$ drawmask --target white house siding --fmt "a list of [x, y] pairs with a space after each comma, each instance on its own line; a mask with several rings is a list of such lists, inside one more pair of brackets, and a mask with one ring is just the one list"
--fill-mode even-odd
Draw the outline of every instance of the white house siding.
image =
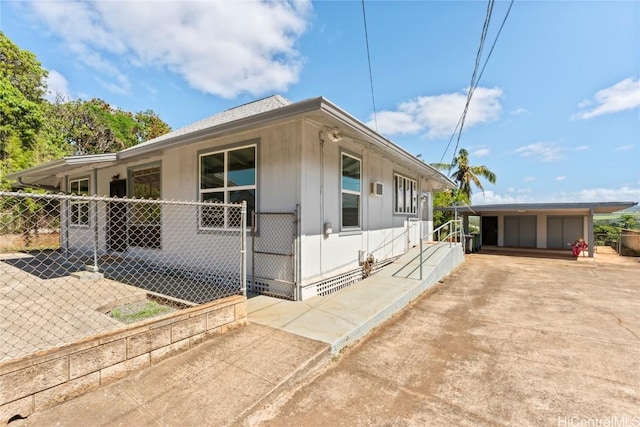
[[[360, 144], [345, 137], [340, 141], [320, 141], [321, 128], [306, 122], [303, 127], [301, 198], [302, 212], [302, 237], [301, 270], [302, 285], [313, 283], [360, 267], [359, 259], [362, 252], [366, 256], [371, 254], [378, 260], [384, 260], [404, 253], [408, 249], [407, 216], [393, 214], [393, 173], [399, 173], [418, 181], [416, 174], [392, 163], [389, 159], [367, 149]], [[360, 230], [341, 230], [341, 192], [341, 158], [342, 152], [357, 157], [362, 160]], [[369, 195], [371, 182], [382, 182], [384, 186], [384, 196]], [[332, 232], [325, 236], [324, 232], [325, 224], [331, 224]]]
[[[258, 148], [257, 209], [263, 211], [281, 211], [293, 212], [299, 202], [300, 186], [299, 151], [300, 123], [291, 122], [285, 124], [249, 131], [168, 150], [159, 155], [97, 170], [97, 194], [109, 196], [109, 184], [113, 176], [129, 180], [128, 171], [133, 168], [160, 164], [161, 171], [161, 198], [167, 200], [198, 200], [199, 166], [199, 153], [256, 142]], [[162, 212], [162, 250], [128, 246], [128, 255], [143, 257], [151, 251], [155, 258], [165, 258], [175, 264], [186, 266], [209, 265], [216, 262], [217, 257], [224, 259], [228, 258], [229, 252], [240, 251], [238, 236], [198, 230], [197, 215], [193, 205], [188, 209], [165, 206]], [[86, 228], [74, 233], [74, 227], [70, 227], [68, 243], [71, 247], [93, 245], [93, 234], [86, 232]], [[106, 227], [106, 210], [102, 209], [99, 218], [99, 251], [103, 254], [107, 250]], [[191, 249], [189, 258], [184, 257], [186, 247], [202, 247], [198, 257]], [[93, 188], [93, 171], [86, 174], [91, 176], [90, 188]], [[251, 256], [247, 260], [251, 270]]]
[[[301, 119], [259, 128], [244, 132], [169, 149], [161, 154], [98, 170], [96, 174], [98, 194], [109, 195], [109, 183], [116, 174], [122, 179], [130, 180], [129, 172], [132, 168], [161, 165], [161, 198], [171, 200], [198, 200], [199, 154], [256, 142], [258, 150], [257, 210], [265, 212], [292, 212], [300, 205], [300, 231], [299, 252], [300, 284], [304, 286], [359, 268], [361, 259], [371, 254], [378, 260], [385, 260], [405, 253], [411, 245], [418, 244], [420, 228], [419, 213], [410, 215], [394, 214], [394, 174], [400, 174], [417, 182], [423, 191], [429, 191], [428, 182], [409, 170], [346, 136], [339, 142], [326, 141], [323, 146], [320, 141], [321, 127]], [[179, 213], [176, 209], [165, 208], [162, 213], [162, 249], [128, 247], [128, 254], [144, 257], [148, 252], [165, 258], [173, 264], [187, 267], [217, 263], [217, 257], [228, 257], [229, 252], [239, 251], [237, 238], [198, 230], [196, 213]], [[341, 186], [341, 155], [343, 151], [362, 160], [360, 230], [341, 230], [340, 190]], [[287, 259], [274, 257], [271, 272], [293, 279], [289, 273], [291, 269]], [[101, 253], [106, 251], [106, 212], [100, 218], [99, 237]], [[370, 195], [371, 182], [382, 182], [384, 187], [382, 196]], [[193, 250], [188, 258], [184, 256], [187, 247], [207, 248], [194, 257]], [[432, 217], [428, 211], [423, 213], [423, 225], [427, 228], [432, 227]], [[324, 236], [325, 223], [331, 223], [332, 233]], [[252, 258], [248, 256], [248, 272], [252, 271]], [[264, 220], [260, 227], [267, 226]]]

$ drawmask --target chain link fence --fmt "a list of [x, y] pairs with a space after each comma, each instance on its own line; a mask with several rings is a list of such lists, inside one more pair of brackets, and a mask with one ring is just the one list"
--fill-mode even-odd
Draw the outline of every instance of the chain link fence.
[[298, 216], [297, 212], [252, 212], [252, 219], [251, 240], [252, 266], [249, 287], [250, 292], [294, 300], [296, 296], [297, 271], [296, 242], [297, 236]]
[[0, 193], [0, 360], [67, 343], [155, 315], [177, 310], [245, 292], [246, 274], [246, 215], [244, 205], [117, 198], [55, 194]]

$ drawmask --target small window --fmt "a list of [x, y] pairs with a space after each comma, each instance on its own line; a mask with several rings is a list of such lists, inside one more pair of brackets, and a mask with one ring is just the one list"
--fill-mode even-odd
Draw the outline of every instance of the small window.
[[361, 160], [347, 154], [342, 154], [341, 171], [342, 169], [341, 182], [341, 223], [342, 229], [356, 229], [360, 228], [361, 195]]
[[[89, 202], [85, 201], [74, 201], [76, 200], [70, 202], [70, 221], [72, 226], [89, 226]], [[77, 195], [85, 196], [89, 194], [89, 178], [82, 178], [84, 179], [71, 180], [69, 183], [69, 187], [70, 193]]]
[[[257, 178], [256, 157], [257, 145], [252, 145], [238, 148], [200, 155], [200, 183], [199, 188], [200, 200], [204, 202], [233, 203], [240, 203], [246, 200], [247, 208], [246, 224], [250, 224], [250, 212], [255, 211], [256, 202]], [[210, 229], [240, 228], [240, 217], [228, 215], [228, 210], [221, 206], [213, 204], [201, 209], [199, 222], [200, 228], [205, 230]]]
[[416, 214], [417, 212], [418, 194], [417, 183], [414, 179], [407, 178], [401, 175], [396, 174], [394, 175], [395, 197], [395, 214]]

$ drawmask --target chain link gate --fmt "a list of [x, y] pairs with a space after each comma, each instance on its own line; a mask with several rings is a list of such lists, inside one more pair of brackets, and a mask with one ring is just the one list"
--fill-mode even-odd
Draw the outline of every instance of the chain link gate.
[[298, 233], [298, 210], [291, 212], [252, 212], [251, 244], [252, 258], [252, 266], [251, 279], [247, 288], [251, 293], [266, 295], [295, 301], [298, 279], [297, 252], [296, 248]]
[[200, 202], [115, 198], [58, 194], [37, 194], [0, 192], [0, 327], [0, 361], [27, 354], [121, 327], [123, 323], [113, 312], [118, 307], [124, 315], [130, 306], [152, 300], [173, 309], [181, 309], [233, 295], [244, 294], [246, 281], [246, 214], [243, 205]]

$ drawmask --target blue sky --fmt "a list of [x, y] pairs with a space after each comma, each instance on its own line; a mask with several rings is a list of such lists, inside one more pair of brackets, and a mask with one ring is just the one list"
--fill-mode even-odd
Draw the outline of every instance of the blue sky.
[[[485, 1], [365, 1], [365, 7], [377, 114], [374, 120], [361, 1], [336, 1], [268, 3], [220, 1], [98, 2], [49, 1], [17, 2], [1, 0], [0, 5], [0, 29], [20, 47], [34, 52], [50, 73], [48, 89], [71, 98], [98, 98], [129, 111], [153, 109], [174, 129], [239, 104], [276, 93], [295, 101], [322, 95], [377, 130], [429, 163], [451, 160], [456, 141], [446, 148], [464, 107], [487, 7]], [[485, 184], [485, 194], [476, 189], [473, 203], [580, 201], [640, 201], [640, 2], [516, 1], [472, 100], [459, 148], [467, 148], [473, 165], [485, 165], [497, 174], [496, 185]], [[482, 62], [484, 61], [510, 2], [495, 2]]]

